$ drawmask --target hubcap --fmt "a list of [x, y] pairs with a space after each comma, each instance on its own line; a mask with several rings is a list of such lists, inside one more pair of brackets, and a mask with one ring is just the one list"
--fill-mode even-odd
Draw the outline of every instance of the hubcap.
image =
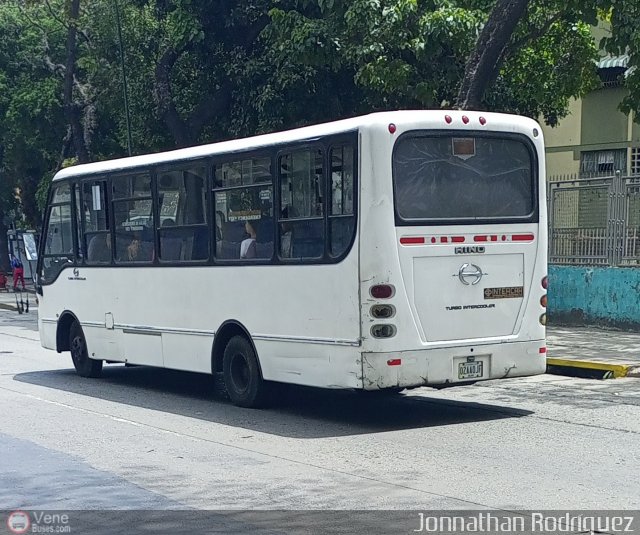
[[71, 352], [72, 358], [74, 362], [79, 363], [82, 361], [84, 349], [84, 340], [80, 337], [75, 337], [72, 341], [71, 348]]
[[230, 371], [231, 379], [235, 390], [239, 392], [244, 392], [249, 388], [250, 372], [248, 364], [245, 358], [242, 354], [235, 354], [231, 360]]

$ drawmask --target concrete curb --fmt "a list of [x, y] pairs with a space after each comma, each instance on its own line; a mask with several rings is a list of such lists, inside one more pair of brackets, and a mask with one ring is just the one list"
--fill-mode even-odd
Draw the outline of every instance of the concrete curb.
[[605, 372], [611, 372], [613, 378], [630, 377], [640, 377], [640, 364], [624, 363], [616, 363], [600, 361], [573, 359], [567, 359], [548, 357], [547, 362], [548, 366], [563, 368], [576, 368], [584, 370], [589, 370]]
[[0, 309], [12, 311], [16, 311], [17, 313], [17, 308], [13, 305], [8, 304], [4, 303], [0, 303]]

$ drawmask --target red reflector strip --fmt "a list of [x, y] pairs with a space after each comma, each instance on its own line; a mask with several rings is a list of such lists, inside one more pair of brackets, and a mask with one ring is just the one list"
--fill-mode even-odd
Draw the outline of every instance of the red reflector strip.
[[497, 235], [492, 235], [491, 237], [490, 235], [490, 240], [493, 241], [497, 241], [498, 239]]
[[401, 359], [390, 359], [387, 361], [387, 365], [390, 366], [397, 366], [401, 365]]
[[448, 241], [448, 237], [440, 237], [440, 242], [443, 243], [447, 243]]
[[423, 237], [401, 237], [399, 242], [403, 245], [409, 245], [424, 244], [425, 242], [425, 238]]
[[484, 242], [488, 241], [488, 236], [484, 235], [477, 235], [479, 236], [474, 236], [474, 241], [477, 242]]
[[543, 347], [539, 348], [539, 353], [542, 354], [546, 354], [547, 350], [547, 348], [546, 347]]
[[455, 243], [461, 243], [465, 242], [465, 237], [463, 236], [455, 236], [451, 238], [451, 241]]
[[532, 234], [517, 234], [511, 236], [511, 240], [514, 241], [533, 241], [534, 239], [534, 235]]

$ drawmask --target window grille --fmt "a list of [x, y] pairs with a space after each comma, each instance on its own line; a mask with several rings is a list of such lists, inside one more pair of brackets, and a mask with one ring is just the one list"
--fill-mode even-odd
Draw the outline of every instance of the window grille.
[[631, 175], [640, 175], [640, 147], [632, 147], [631, 150]]

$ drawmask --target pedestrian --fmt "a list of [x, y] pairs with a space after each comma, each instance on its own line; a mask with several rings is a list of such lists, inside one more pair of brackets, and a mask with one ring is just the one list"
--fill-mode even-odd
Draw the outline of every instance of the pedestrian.
[[13, 270], [13, 288], [14, 292], [17, 291], [18, 283], [20, 281], [22, 285], [22, 289], [25, 290], [24, 271], [23, 264], [21, 260], [12, 254], [11, 262], [11, 266]]

